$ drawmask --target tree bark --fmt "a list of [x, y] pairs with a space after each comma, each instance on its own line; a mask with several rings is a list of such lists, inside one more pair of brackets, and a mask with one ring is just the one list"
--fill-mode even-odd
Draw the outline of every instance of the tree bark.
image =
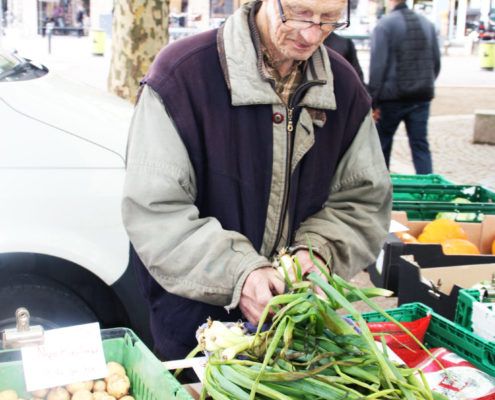
[[168, 43], [169, 9], [169, 0], [115, 0], [113, 13], [111, 62], [108, 83], [109, 91], [131, 102], [135, 102], [139, 87], [139, 82], [144, 76], [154, 58], [161, 48]]

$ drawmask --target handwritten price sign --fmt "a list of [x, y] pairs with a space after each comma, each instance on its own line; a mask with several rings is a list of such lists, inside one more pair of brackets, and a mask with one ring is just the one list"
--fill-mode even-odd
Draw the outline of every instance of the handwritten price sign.
[[91, 380], [107, 376], [107, 369], [103, 349], [100, 331], [98, 323], [87, 324], [44, 331], [44, 344], [21, 348], [24, 372], [27, 390], [31, 391], [65, 385], [69, 383]]

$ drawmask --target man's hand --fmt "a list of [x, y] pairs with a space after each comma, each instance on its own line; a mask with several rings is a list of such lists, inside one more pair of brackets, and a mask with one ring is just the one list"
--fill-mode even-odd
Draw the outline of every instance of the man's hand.
[[[301, 266], [302, 272], [303, 277], [304, 277], [313, 272], [321, 276], [326, 281], [327, 279], [317, 266], [312, 262], [309, 250], [301, 249], [296, 252], [295, 255]], [[314, 259], [318, 262], [320, 267], [327, 268], [325, 262], [319, 257], [313, 253]], [[319, 295], [325, 296], [323, 291], [317, 286], [316, 291]]]
[[249, 274], [244, 284], [242, 291], [239, 305], [240, 309], [244, 315], [253, 325], [257, 325], [260, 317], [265, 307], [268, 303], [275, 295], [284, 293], [285, 285], [283, 279], [280, 275], [277, 270], [271, 267], [266, 267], [257, 269]]
[[372, 112], [372, 116], [374, 120], [375, 124], [376, 123], [380, 120], [381, 114], [381, 112], [379, 108], [374, 108]]
[[[300, 249], [295, 253], [295, 257], [299, 262], [301, 266], [302, 270], [302, 274], [303, 276], [307, 275], [312, 272], [316, 272], [317, 274], [321, 275], [320, 269], [315, 265], [311, 259], [310, 251], [306, 249]], [[313, 253], [314, 257], [321, 267], [325, 267], [325, 262], [319, 257]]]

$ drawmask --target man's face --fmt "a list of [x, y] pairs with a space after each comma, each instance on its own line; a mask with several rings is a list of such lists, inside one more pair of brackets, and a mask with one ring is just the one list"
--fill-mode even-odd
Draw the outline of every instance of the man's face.
[[388, 0], [386, 3], [386, 12], [389, 13], [394, 9], [396, 4], [395, 3], [393, 0]]
[[294, 24], [289, 20], [300, 20], [311, 21], [317, 24], [320, 22], [336, 22], [342, 19], [346, 4], [346, 0], [281, 0], [282, 7], [285, 15], [289, 21], [282, 23], [280, 16], [280, 8], [277, 0], [268, 0], [267, 11], [270, 38], [277, 51], [287, 60], [308, 60], [329, 34], [329, 32], [324, 32], [319, 25], [311, 25], [304, 29], [297, 29], [290, 25]]

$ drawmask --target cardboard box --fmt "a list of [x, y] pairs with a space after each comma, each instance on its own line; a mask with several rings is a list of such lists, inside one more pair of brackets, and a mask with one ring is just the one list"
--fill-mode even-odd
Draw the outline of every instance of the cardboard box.
[[469, 288], [483, 280], [491, 280], [492, 276], [495, 272], [495, 263], [434, 267], [424, 264], [418, 263], [413, 256], [402, 256], [400, 259], [400, 266], [398, 299], [399, 305], [414, 302], [420, 302], [430, 307], [436, 312], [452, 321], [454, 320], [459, 290]]
[[[400, 241], [394, 233], [389, 233], [376, 263], [368, 267], [370, 278], [375, 286], [386, 288], [393, 291], [397, 294], [400, 271], [400, 256], [405, 255], [413, 255], [420, 265], [427, 265], [431, 268], [436, 267], [476, 264], [495, 263], [495, 255], [491, 255], [491, 245], [495, 237], [495, 215], [485, 215], [483, 222], [479, 223], [458, 222], [463, 228], [471, 241], [480, 249], [481, 255], [445, 255], [440, 244], [406, 244]], [[424, 227], [429, 221], [409, 221], [406, 212], [392, 211], [392, 219], [409, 228], [409, 233], [416, 237], [421, 233]]]

